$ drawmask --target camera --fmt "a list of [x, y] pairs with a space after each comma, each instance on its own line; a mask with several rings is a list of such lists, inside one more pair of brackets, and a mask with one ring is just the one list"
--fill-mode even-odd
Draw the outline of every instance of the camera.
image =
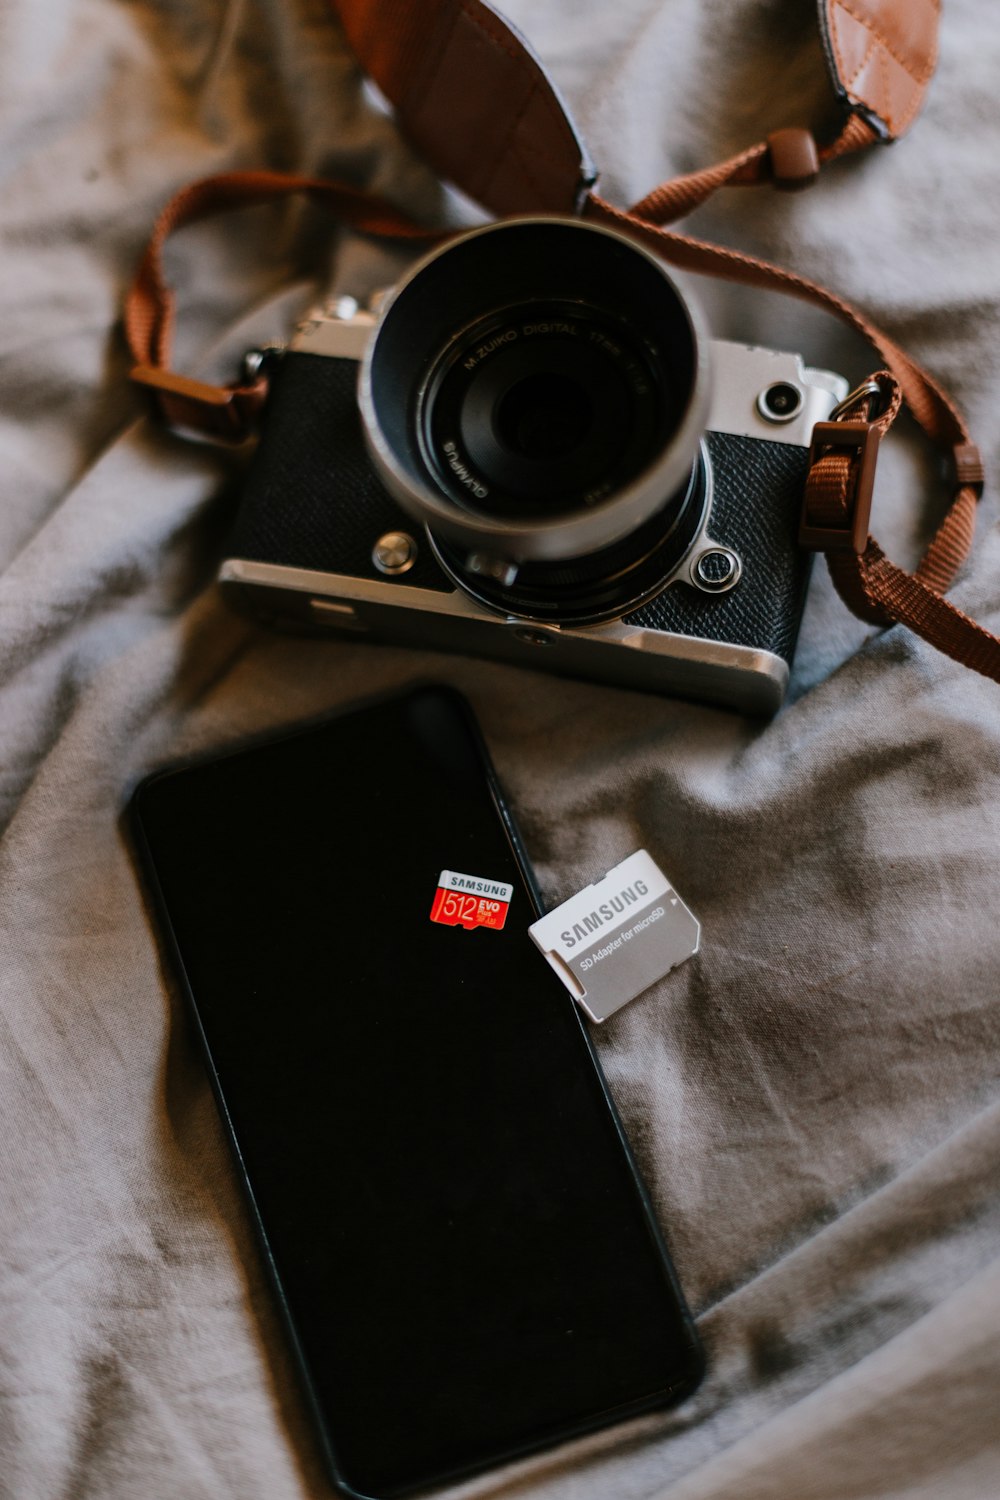
[[707, 338], [698, 312], [654, 254], [619, 232], [572, 219], [526, 218], [495, 223], [453, 239], [426, 256], [381, 300], [377, 315], [344, 299], [307, 319], [275, 364], [262, 430], [219, 579], [230, 601], [278, 625], [337, 629], [410, 645], [464, 651], [614, 684], [694, 697], [762, 715], [776, 711], [786, 689], [812, 558], [795, 544], [811, 432], [848, 393], [842, 376], [805, 366], [799, 355]]

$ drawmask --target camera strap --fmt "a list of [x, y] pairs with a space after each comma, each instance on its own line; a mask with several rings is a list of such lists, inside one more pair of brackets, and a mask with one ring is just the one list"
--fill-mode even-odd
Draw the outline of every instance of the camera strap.
[[[938, 5], [929, 0], [817, 0], [821, 40], [844, 122], [833, 140], [821, 145], [807, 128], [781, 130], [725, 162], [662, 184], [626, 211], [594, 193], [595, 169], [563, 102], [528, 43], [484, 0], [332, 0], [354, 52], [394, 108], [402, 130], [435, 170], [498, 216], [516, 213], [572, 213], [614, 226], [643, 240], [674, 266], [747, 285], [790, 293], [842, 318], [876, 349], [883, 363], [814, 434], [800, 524], [800, 545], [825, 553], [834, 583], [848, 607], [871, 624], [903, 623], [947, 655], [1000, 683], [1000, 641], [942, 597], [971, 548], [984, 467], [961, 414], [937, 382], [851, 304], [815, 282], [755, 257], [685, 235], [668, 226], [725, 186], [771, 185], [783, 191], [807, 188], [830, 160], [904, 134], [918, 112], [937, 57]], [[167, 424], [223, 441], [239, 441], [252, 431], [267, 394], [266, 373], [221, 388], [169, 371], [175, 303], [162, 269], [162, 248], [171, 231], [220, 211], [303, 192], [360, 232], [430, 244], [443, 234], [415, 224], [385, 202], [341, 183], [268, 172], [233, 172], [191, 183], [166, 206], [157, 222], [125, 303], [125, 328], [136, 366], [132, 374]], [[903, 403], [950, 464], [953, 494], [948, 512], [914, 573], [892, 564], [867, 530], [877, 449]]]

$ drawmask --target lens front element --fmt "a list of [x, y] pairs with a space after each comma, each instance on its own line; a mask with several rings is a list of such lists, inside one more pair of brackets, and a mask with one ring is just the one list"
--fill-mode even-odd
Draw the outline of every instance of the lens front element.
[[416, 420], [425, 461], [444, 492], [467, 510], [499, 517], [554, 516], [597, 504], [635, 477], [650, 462], [662, 437], [657, 417], [669, 406], [654, 353], [612, 315], [574, 303], [531, 303], [483, 318], [444, 347], [420, 396]]

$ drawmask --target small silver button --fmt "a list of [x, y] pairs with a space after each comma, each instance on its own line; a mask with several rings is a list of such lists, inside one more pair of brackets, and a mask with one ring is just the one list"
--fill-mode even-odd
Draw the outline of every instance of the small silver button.
[[781, 424], [794, 420], [803, 409], [804, 399], [801, 389], [790, 381], [776, 381], [760, 392], [756, 402], [757, 410], [761, 417], [770, 423]]
[[381, 572], [388, 575], [400, 575], [411, 569], [417, 557], [417, 546], [415, 540], [408, 534], [396, 530], [383, 534], [373, 547], [372, 558], [375, 567]]
[[697, 558], [692, 569], [692, 577], [697, 586], [709, 593], [722, 593], [732, 588], [739, 580], [741, 573], [741, 562], [736, 553], [727, 548], [716, 546], [705, 549]]

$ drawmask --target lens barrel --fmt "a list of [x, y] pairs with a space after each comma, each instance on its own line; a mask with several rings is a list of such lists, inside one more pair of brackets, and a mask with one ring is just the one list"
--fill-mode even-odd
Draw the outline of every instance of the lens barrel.
[[590, 625], [621, 617], [658, 594], [701, 530], [711, 486], [708, 453], [704, 444], [681, 493], [671, 497], [667, 504], [621, 540], [580, 557], [521, 562], [513, 578], [504, 581], [468, 567], [462, 548], [438, 535], [431, 539], [438, 562], [461, 589], [493, 612], [539, 623], [566, 625]]
[[361, 366], [359, 398], [369, 452], [383, 482], [404, 510], [426, 524], [452, 555], [473, 554], [516, 564], [580, 558], [613, 547], [660, 515], [660, 535], [683, 534], [674, 512], [688, 504], [708, 402], [708, 373], [696, 316], [658, 259], [616, 231], [570, 219], [534, 218], [500, 222], [455, 239], [420, 261], [387, 300]]

